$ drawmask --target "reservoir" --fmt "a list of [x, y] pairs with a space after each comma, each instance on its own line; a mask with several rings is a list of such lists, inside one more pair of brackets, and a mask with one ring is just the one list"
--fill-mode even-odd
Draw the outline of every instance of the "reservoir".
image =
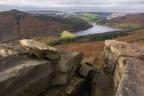
[[101, 33], [102, 33], [114, 31], [120, 30], [115, 28], [99, 25], [98, 25], [95, 23], [91, 24], [94, 26], [86, 30], [82, 30], [74, 33], [78, 36], [83, 36], [92, 34]]

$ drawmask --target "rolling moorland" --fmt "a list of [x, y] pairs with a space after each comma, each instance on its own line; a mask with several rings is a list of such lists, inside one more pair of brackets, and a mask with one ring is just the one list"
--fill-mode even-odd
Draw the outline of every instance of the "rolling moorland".
[[23, 12], [16, 10], [13, 10], [5, 12], [0, 12], [0, 41], [6, 41], [16, 39], [24, 38], [32, 36], [36, 36], [49, 34], [49, 35], [53, 34], [57, 35], [63, 30], [71, 30], [73, 32], [80, 30], [83, 30], [91, 27], [91, 25], [83, 20], [78, 18], [76, 18], [72, 16], [67, 17], [57, 16], [50, 16], [38, 14], [32, 14], [24, 12]]
[[[118, 15], [113, 18], [113, 14], [117, 14], [115, 13], [105, 13], [85, 12], [87, 13], [82, 12], [78, 12], [70, 14], [60, 13], [62, 14], [55, 14], [58, 12], [55, 12], [51, 14], [39, 14], [39, 12], [34, 14], [31, 14], [34, 12], [23, 12], [16, 10], [10, 10], [12, 11], [2, 12], [0, 14], [0, 42], [6, 42], [10, 43], [14, 45], [17, 44], [19, 39], [27, 38], [31, 38], [41, 42], [47, 45], [50, 45], [55, 47], [59, 49], [66, 50], [71, 52], [75, 51], [82, 52], [84, 55], [82, 60], [82, 64], [88, 64], [96, 66], [96, 70], [101, 74], [97, 74], [98, 77], [96, 81], [97, 81], [97, 86], [95, 96], [112, 96], [113, 92], [112, 76], [110, 75], [109, 70], [108, 70], [104, 60], [104, 54], [105, 40], [111, 39], [114, 40], [124, 41], [130, 43], [135, 43], [139, 45], [143, 48], [144, 48], [144, 14], [142, 13], [130, 14], [122, 15]], [[91, 22], [106, 26], [110, 26], [115, 28], [122, 29], [117, 31], [89, 35], [83, 36], [77, 36], [73, 33], [81, 30], [85, 30], [92, 27], [92, 25], [88, 22]], [[65, 38], [65, 36], [61, 36], [64, 30], [67, 30], [68, 34], [70, 31], [70, 36]], [[60, 96], [58, 95], [39, 95], [42, 96]], [[111, 19], [107, 19], [107, 17], [111, 17]], [[64, 95], [59, 95], [62, 96], [66, 96]], [[74, 95], [72, 96], [76, 96], [78, 95]], [[86, 96], [90, 96], [92, 95], [88, 95]]]

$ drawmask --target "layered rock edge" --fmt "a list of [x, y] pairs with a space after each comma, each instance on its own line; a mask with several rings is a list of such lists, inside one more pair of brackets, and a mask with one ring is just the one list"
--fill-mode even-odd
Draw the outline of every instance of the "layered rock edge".
[[114, 89], [114, 96], [143, 96], [144, 94], [144, 69], [144, 49], [140, 47], [138, 46], [140, 45], [128, 43], [114, 40], [106, 40], [105, 43], [105, 50], [104, 48], [105, 54], [105, 61], [113, 77]]

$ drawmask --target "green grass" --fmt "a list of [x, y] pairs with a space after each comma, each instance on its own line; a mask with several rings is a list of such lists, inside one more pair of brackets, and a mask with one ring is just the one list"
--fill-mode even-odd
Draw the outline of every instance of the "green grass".
[[97, 14], [89, 13], [84, 13], [82, 14], [76, 14], [77, 17], [82, 19], [88, 22], [90, 22], [95, 21], [99, 19], [99, 16]]
[[65, 39], [70, 38], [71, 39], [76, 37], [76, 35], [68, 31], [66, 31], [64, 30], [61, 34], [60, 38], [64, 39], [67, 38]]
[[94, 22], [100, 24], [104, 24], [106, 22], [106, 18], [100, 16], [95, 13], [84, 13], [82, 14], [78, 14], [76, 15], [77, 17], [82, 19], [88, 22]]
[[81, 18], [87, 21], [91, 21], [98, 20], [99, 17], [97, 16], [99, 15], [93, 14], [88, 13], [83, 15], [79, 18]]

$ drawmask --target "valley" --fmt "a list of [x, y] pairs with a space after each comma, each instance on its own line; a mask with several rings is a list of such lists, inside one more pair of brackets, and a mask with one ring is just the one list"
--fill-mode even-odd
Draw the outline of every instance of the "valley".
[[[144, 13], [136, 13], [132, 14], [128, 13], [102, 12], [79, 12], [67, 13], [59, 11], [30, 11], [24, 12], [16, 10], [9, 10], [11, 11], [0, 12], [0, 72], [9, 72], [9, 76], [8, 80], [13, 80], [15, 81], [12, 85], [7, 87], [2, 91], [0, 91], [0, 94], [7, 96], [12, 93], [12, 96], [121, 96], [119, 95], [115, 95], [115, 91], [117, 94], [121, 94], [121, 91], [116, 90], [118, 86], [119, 82], [123, 81], [122, 77], [118, 78], [116, 73], [112, 73], [121, 70], [118, 66], [126, 61], [119, 59], [121, 52], [126, 51], [126, 55], [127, 55], [134, 60], [137, 59], [143, 61], [144, 35]], [[15, 86], [16, 82], [16, 81], [22, 81], [23, 82], [16, 86], [18, 91], [14, 90], [10, 90], [10, 93], [5, 93], [10, 89]], [[6, 84], [11, 82], [5, 81], [0, 83], [0, 87]], [[8, 79], [3, 74], [7, 73], [2, 73], [1, 75], [5, 78], [0, 81]], [[124, 59], [131, 61], [127, 56], [123, 56]], [[109, 65], [115, 63], [116, 68]], [[122, 88], [126, 86], [122, 85], [120, 87], [123, 92]], [[130, 54], [130, 52], [134, 53], [132, 57]], [[12, 75], [15, 71], [16, 76]], [[31, 81], [28, 84], [26, 80]], [[121, 71], [117, 73], [123, 74]], [[139, 72], [141, 76], [143, 72]], [[131, 48], [129, 53], [128, 48]], [[117, 79], [113, 81], [114, 77]], [[132, 86], [129, 90], [130, 90], [134, 87]], [[118, 61], [114, 60], [118, 58]], [[117, 61], [119, 65], [116, 65]], [[9, 68], [13, 68], [10, 71]], [[129, 67], [127, 70], [131, 70]]]
[[74, 32], [79, 30], [83, 30], [92, 27], [92, 25], [81, 19], [80, 19], [73, 17], [68, 17], [54, 16], [50, 16], [38, 14], [36, 15], [24, 12], [23, 12], [16, 10], [10, 10], [12, 11], [1, 12], [0, 15], [0, 41], [6, 41], [18, 39], [22, 38], [38, 36], [43, 35], [59, 35], [60, 32], [64, 30], [70, 30]]

